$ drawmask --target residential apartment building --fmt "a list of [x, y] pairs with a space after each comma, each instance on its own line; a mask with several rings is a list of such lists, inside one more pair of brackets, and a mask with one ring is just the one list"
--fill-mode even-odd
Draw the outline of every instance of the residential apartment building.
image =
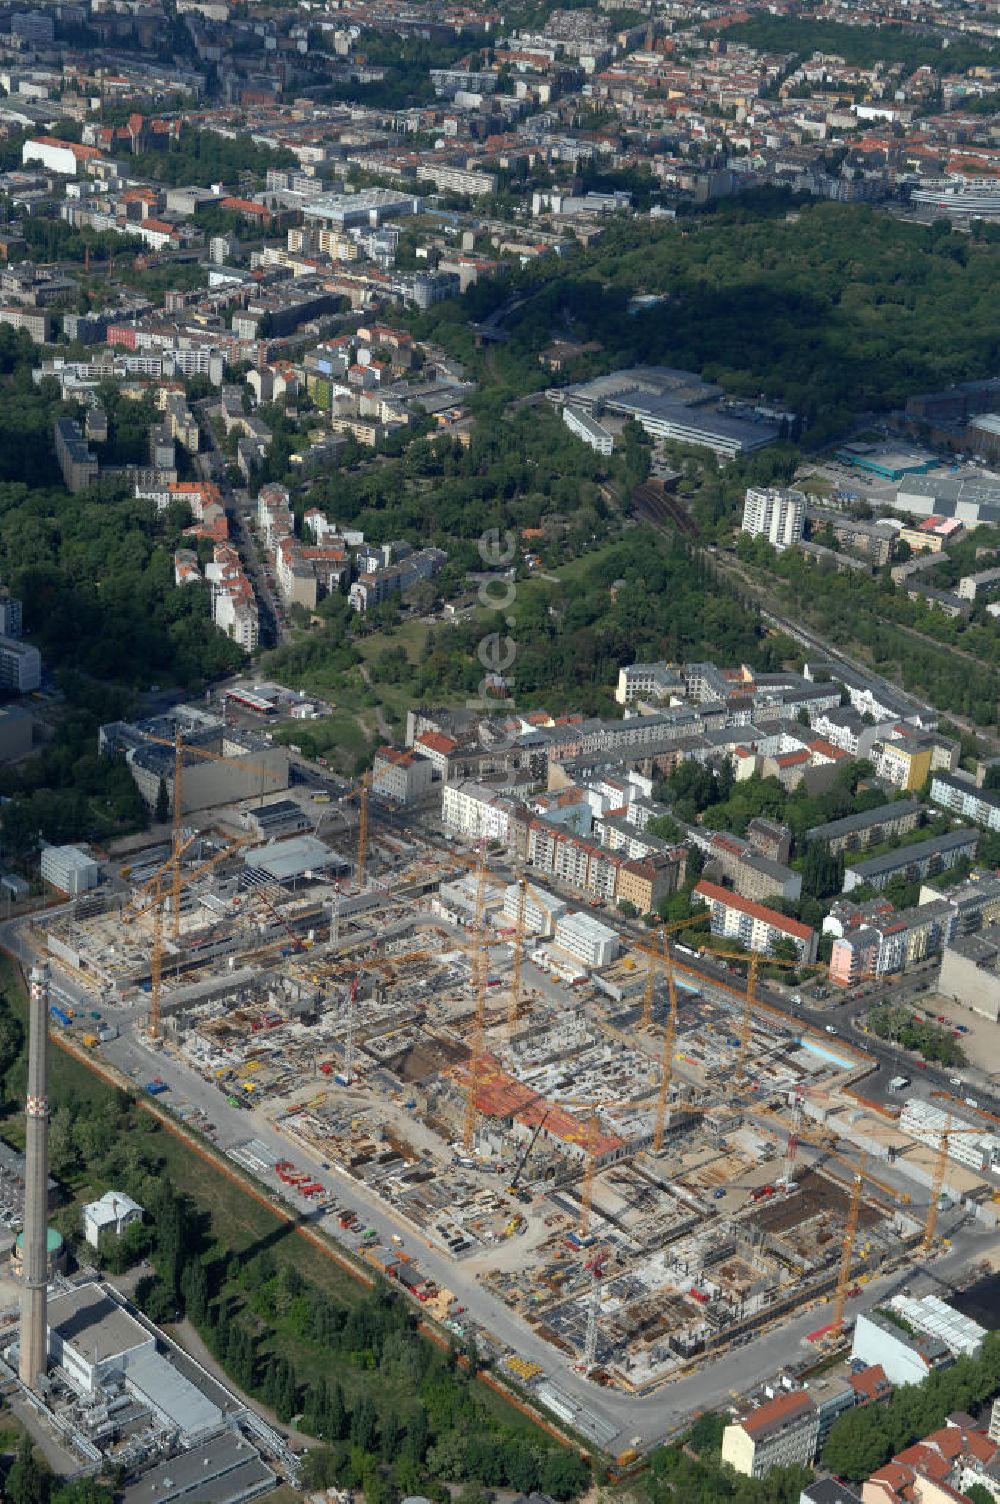
[[859, 812], [806, 830], [805, 839], [806, 844], [815, 840], [826, 842], [833, 854], [861, 851], [906, 834], [915, 829], [921, 823], [925, 809], [917, 800], [897, 800], [868, 810]]
[[776, 1396], [724, 1429], [721, 1454], [723, 1461], [745, 1476], [762, 1478], [775, 1467], [795, 1465], [809, 1466], [815, 1457], [819, 1428], [819, 1417], [813, 1398], [803, 1390]]
[[611, 964], [621, 952], [621, 942], [616, 932], [586, 913], [578, 911], [569, 911], [562, 915], [555, 924], [555, 943], [578, 960], [589, 969], [598, 969]]
[[843, 892], [848, 893], [859, 886], [870, 886], [880, 892], [892, 878], [900, 876], [909, 883], [933, 876], [952, 866], [961, 858], [974, 859], [980, 835], [979, 830], [964, 828], [945, 833], [911, 845], [905, 846], [847, 868], [844, 875]]
[[922, 788], [930, 774], [937, 771], [951, 772], [957, 767], [960, 749], [957, 742], [933, 732], [917, 732], [904, 725], [897, 725], [889, 736], [877, 739], [872, 745], [869, 755], [876, 772], [882, 778], [904, 791], [912, 791]]
[[[834, 985], [850, 987], [866, 980], [896, 974], [918, 964], [941, 949], [952, 934], [955, 921], [955, 908], [945, 899], [937, 897], [915, 907], [897, 911], [885, 900], [875, 900], [855, 911], [860, 921], [847, 924], [832, 942], [829, 977]], [[823, 926], [825, 933], [836, 933], [829, 915]]]
[[756, 852], [752, 847], [723, 832], [712, 837], [706, 856], [732, 884], [734, 889], [740, 896], [760, 902], [770, 897], [778, 896], [793, 902], [800, 898], [802, 883], [801, 874]]
[[410, 751], [404, 751], [385, 745], [376, 752], [372, 769], [372, 791], [401, 805], [409, 805], [431, 789], [433, 771], [430, 762]]
[[525, 934], [548, 938], [553, 935], [555, 926], [566, 913], [568, 906], [564, 900], [532, 883], [525, 882], [523, 886], [519, 883], [512, 883], [505, 889], [503, 912], [506, 919], [516, 926], [520, 917]]
[[469, 840], [495, 841], [505, 846], [508, 844], [511, 801], [472, 781], [464, 781], [460, 783], [446, 784], [442, 792], [442, 823]]
[[686, 848], [678, 846], [665, 855], [657, 855], [627, 861], [619, 868], [616, 901], [632, 903], [641, 915], [653, 913], [659, 904], [683, 883], [686, 864]]
[[14, 690], [18, 693], [30, 693], [40, 688], [42, 676], [41, 657], [37, 647], [17, 639], [0, 636], [0, 689]]
[[992, 568], [961, 577], [956, 588], [956, 593], [960, 598], [971, 601], [975, 601], [994, 597], [1000, 593], [1000, 568]]
[[935, 773], [930, 784], [930, 799], [937, 805], [962, 818], [970, 820], [991, 831], [1000, 831], [1000, 794], [978, 788], [972, 783], [955, 774]]
[[427, 758], [430, 762], [435, 776], [446, 782], [455, 756], [459, 749], [459, 743], [453, 738], [438, 732], [429, 730], [422, 733], [413, 740], [412, 749], [417, 755]]
[[447, 554], [437, 548], [426, 548], [411, 554], [400, 562], [388, 565], [361, 574], [349, 589], [349, 600], [353, 608], [362, 613], [394, 595], [406, 592], [420, 581], [433, 578], [447, 562]]
[[578, 890], [589, 893], [605, 901], [613, 901], [617, 895], [620, 870], [627, 859], [548, 821], [534, 819], [529, 826], [527, 860], [531, 865]]
[[776, 945], [783, 940], [791, 941], [799, 962], [810, 963], [817, 958], [817, 933], [810, 927], [703, 879], [694, 887], [694, 896], [708, 905], [712, 934], [739, 940], [747, 949], [763, 954], [772, 954]]
[[779, 551], [800, 542], [803, 536], [806, 508], [805, 496], [800, 491], [775, 488], [763, 488], [749, 487], [746, 492], [741, 531], [752, 537], [763, 537]]
[[56, 456], [62, 473], [64, 484], [69, 491], [75, 493], [93, 486], [97, 482], [99, 473], [99, 462], [86, 443], [79, 425], [73, 419], [64, 416], [56, 419], [54, 425], [54, 440]]

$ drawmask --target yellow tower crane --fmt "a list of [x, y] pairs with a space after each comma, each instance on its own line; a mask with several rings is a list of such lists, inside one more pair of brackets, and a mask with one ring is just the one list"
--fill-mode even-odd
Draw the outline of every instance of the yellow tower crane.
[[472, 955], [472, 976], [475, 1000], [475, 1014], [472, 1051], [463, 1128], [463, 1142], [466, 1152], [471, 1148], [475, 1130], [478, 1094], [482, 1075], [482, 1060], [485, 1044], [485, 1022], [488, 975], [488, 951], [484, 924], [486, 869], [485, 849], [481, 847], [476, 885], [475, 922], [476, 943]]
[[[121, 919], [124, 926], [148, 913], [152, 913], [152, 938], [150, 958], [150, 1002], [149, 1031], [152, 1038], [157, 1041], [161, 1036], [161, 994], [163, 951], [163, 915], [164, 897], [163, 868], [140, 891], [122, 912]], [[222, 861], [253, 841], [251, 837], [239, 837], [228, 841], [224, 847], [189, 873], [180, 873], [180, 858], [196, 838], [192, 835], [177, 848], [171, 859], [171, 890], [178, 895], [174, 902], [178, 909], [180, 890], [209, 873]]]
[[920, 1250], [921, 1257], [929, 1256], [935, 1241], [941, 1198], [944, 1189], [951, 1138], [961, 1134], [982, 1133], [982, 1129], [975, 1127], [954, 1127], [952, 1113], [947, 1111], [945, 1125], [942, 1129], [935, 1162], [930, 1199]]
[[834, 1301], [834, 1313], [832, 1326], [838, 1329], [842, 1326], [845, 1305], [850, 1278], [853, 1253], [860, 1215], [863, 1187], [868, 1156], [863, 1152], [854, 1178], [846, 1223], [842, 1241], [842, 1249]]

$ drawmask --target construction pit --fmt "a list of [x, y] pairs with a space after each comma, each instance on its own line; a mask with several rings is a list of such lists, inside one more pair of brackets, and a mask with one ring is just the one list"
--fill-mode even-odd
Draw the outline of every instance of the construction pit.
[[[270, 1187], [351, 1229], [353, 1185], [380, 1199], [404, 1233], [425, 1238], [575, 1363], [611, 1385], [643, 1390], [793, 1307], [830, 1298], [853, 1194], [852, 1161], [832, 1151], [852, 1103], [840, 1093], [859, 1072], [854, 1052], [830, 1050], [775, 1013], [755, 1012], [745, 1037], [742, 1003], [717, 987], [678, 977], [668, 1092], [661, 1093], [669, 1002], [664, 978], [647, 988], [647, 956], [637, 949], [583, 986], [569, 986], [523, 959], [514, 1009], [515, 945], [498, 904], [489, 908], [486, 957], [476, 931], [457, 920], [453, 882], [443, 903], [438, 889], [449, 858], [411, 850], [392, 875], [351, 896], [309, 875], [290, 887], [246, 888], [242, 858], [228, 853], [224, 831], [199, 838], [178, 905], [158, 918], [144, 895], [163, 851], [132, 863], [142, 882], [58, 917], [45, 931], [51, 960], [102, 1003], [99, 1024], [139, 1030], [150, 1009], [151, 951], [158, 924], [164, 941], [159, 1000], [164, 1052], [202, 1086], [180, 1115], [212, 1132], [212, 1096], [245, 1110], [247, 1139], [232, 1157]], [[864, 1187], [854, 1269], [876, 1267], [901, 1248], [901, 1209], [884, 1190]], [[370, 1263], [411, 1283], [413, 1257], [367, 1245], [362, 1212], [356, 1227]], [[824, 1124], [801, 1127], [796, 1163], [786, 1158], [795, 1093]], [[258, 1136], [265, 1129], [281, 1133], [288, 1155], [280, 1161]]]

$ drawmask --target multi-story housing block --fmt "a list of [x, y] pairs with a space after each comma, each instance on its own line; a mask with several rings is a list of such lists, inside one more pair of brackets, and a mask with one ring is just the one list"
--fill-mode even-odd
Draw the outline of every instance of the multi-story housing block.
[[833, 854], [863, 850], [909, 833], [920, 824], [924, 814], [924, 807], [917, 800], [898, 800], [866, 810], [808, 829], [805, 834], [806, 844], [815, 840], [826, 842]]
[[742, 531], [752, 537], [763, 537], [779, 551], [800, 542], [803, 536], [806, 508], [805, 496], [799, 491], [774, 488], [762, 488], [750, 487], [746, 492], [742, 524]]
[[506, 846], [508, 841], [510, 816], [512, 807], [511, 801], [472, 781], [465, 781], [460, 783], [446, 784], [442, 792], [442, 822], [469, 840], [495, 841]]
[[815, 960], [817, 952], [817, 934], [812, 928], [710, 882], [703, 880], [695, 886], [694, 895], [709, 907], [712, 934], [739, 940], [747, 949], [763, 954], [772, 954], [776, 946], [783, 941], [792, 942], [798, 962], [809, 963]]
[[938, 772], [932, 778], [930, 788], [930, 799], [936, 804], [961, 818], [968, 819], [991, 831], [1000, 831], [1000, 794], [978, 788], [972, 783], [959, 776]]

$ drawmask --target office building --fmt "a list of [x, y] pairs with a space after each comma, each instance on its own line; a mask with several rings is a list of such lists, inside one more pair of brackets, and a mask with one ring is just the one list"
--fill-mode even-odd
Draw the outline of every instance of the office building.
[[815, 1403], [805, 1390], [781, 1394], [761, 1405], [740, 1420], [729, 1425], [724, 1429], [721, 1456], [723, 1461], [745, 1476], [760, 1478], [778, 1466], [810, 1466], [816, 1453], [819, 1419]]
[[800, 542], [803, 536], [806, 508], [805, 496], [799, 491], [774, 488], [751, 488], [746, 491], [741, 531], [752, 537], [763, 537], [779, 551]]

